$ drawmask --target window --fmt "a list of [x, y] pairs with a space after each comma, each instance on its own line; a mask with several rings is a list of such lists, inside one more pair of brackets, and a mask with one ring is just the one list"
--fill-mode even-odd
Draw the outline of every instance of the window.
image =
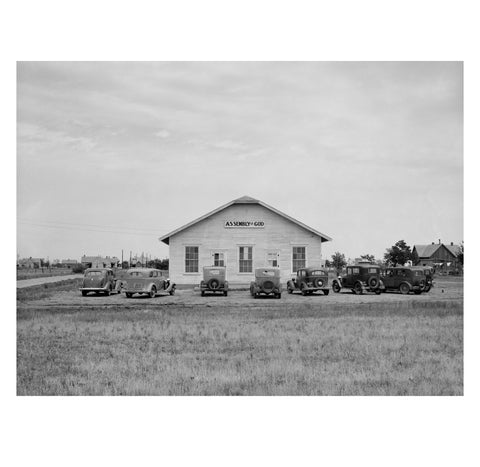
[[359, 274], [360, 272], [360, 268], [355, 267], [353, 268], [352, 269], [352, 273], [355, 274]]
[[298, 269], [307, 267], [306, 266], [306, 247], [293, 247], [292, 262], [292, 271], [295, 273]]
[[197, 273], [198, 271], [198, 260], [199, 254], [198, 250], [199, 250], [197, 246], [188, 246], [186, 247], [185, 248], [185, 272], [188, 273]]
[[216, 266], [225, 266], [225, 264], [224, 253], [220, 252], [217, 252], [213, 253], [213, 265]]
[[253, 256], [252, 252], [253, 248], [250, 246], [239, 246], [239, 273], [251, 273], [253, 270]]
[[369, 268], [368, 271], [369, 274], [377, 274], [379, 272], [377, 268]]
[[279, 255], [276, 251], [269, 251], [271, 252], [267, 252], [267, 265], [271, 267], [278, 267], [279, 265], [278, 259]]

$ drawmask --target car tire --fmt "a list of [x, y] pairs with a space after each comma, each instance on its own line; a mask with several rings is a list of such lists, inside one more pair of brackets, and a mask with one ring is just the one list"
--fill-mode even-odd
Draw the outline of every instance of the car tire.
[[323, 290], [324, 295], [328, 296], [329, 294], [329, 290]]
[[302, 283], [301, 286], [301, 292], [303, 296], [306, 296], [308, 292], [307, 289], [307, 287], [305, 283]]
[[276, 296], [277, 299], [281, 299], [281, 293], [278, 293]]
[[400, 284], [399, 289], [402, 294], [409, 294], [410, 290], [410, 286], [409, 284], [404, 282]]
[[377, 288], [376, 290], [375, 288], [375, 294], [380, 295], [381, 293], [381, 289]]
[[363, 293], [363, 288], [361, 283], [360, 282], [356, 282], [353, 289], [355, 294], [358, 295], [362, 295]]
[[225, 297], [228, 296], [228, 291], [224, 291], [224, 295]]
[[373, 289], [377, 288], [379, 285], [379, 280], [377, 277], [373, 276], [370, 276], [368, 280], [368, 286]]
[[217, 290], [220, 284], [220, 283], [218, 279], [213, 278], [208, 281], [208, 287], [213, 290]]
[[413, 292], [417, 295], [420, 295], [422, 292], [422, 290], [416, 290]]
[[332, 283], [332, 289], [334, 293], [340, 293], [341, 289], [341, 288], [340, 284], [336, 281]]
[[431, 290], [431, 286], [429, 285], [427, 285], [424, 290], [425, 293], [427, 293]]
[[173, 286], [169, 293], [171, 296], [175, 295], [175, 292], [176, 290], [175, 286]]
[[89, 292], [85, 291], [81, 291], [81, 293], [83, 297], [87, 296], [87, 293]]
[[132, 298], [133, 294], [129, 292], [126, 292], [126, 298]]
[[202, 290], [201, 292], [201, 296], [204, 297], [205, 295], [205, 291]]

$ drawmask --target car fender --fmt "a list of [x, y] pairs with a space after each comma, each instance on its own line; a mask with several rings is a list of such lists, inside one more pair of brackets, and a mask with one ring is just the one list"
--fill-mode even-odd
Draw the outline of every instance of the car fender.
[[169, 281], [169, 284], [166, 290], [166, 292], [170, 292], [171, 290], [176, 288], [176, 284], [172, 281]]

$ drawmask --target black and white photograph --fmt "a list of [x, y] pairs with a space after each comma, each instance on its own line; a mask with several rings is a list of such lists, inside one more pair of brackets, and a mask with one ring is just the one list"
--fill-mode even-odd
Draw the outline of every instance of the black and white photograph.
[[18, 62], [17, 67], [17, 183], [17, 395], [163, 395], [264, 396], [463, 395], [463, 62]]
[[17, 466], [257, 466], [477, 466], [479, 461], [475, 424], [479, 414], [478, 339], [479, 320], [475, 293], [478, 181], [477, 113], [480, 108], [477, 11], [466, 1], [353, 2], [242, 0], [81, 2], [18, 0], [3, 7], [0, 99], [3, 131], [2, 188], [6, 266], [1, 269], [3, 290], [2, 332], [2, 463]]

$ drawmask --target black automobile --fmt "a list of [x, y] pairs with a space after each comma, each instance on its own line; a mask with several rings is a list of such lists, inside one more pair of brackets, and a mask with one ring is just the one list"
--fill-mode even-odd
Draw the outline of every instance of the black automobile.
[[384, 288], [380, 273], [380, 266], [370, 263], [366, 264], [358, 264], [346, 267], [346, 274], [340, 276], [332, 281], [332, 288], [335, 293], [339, 293], [344, 288], [350, 289], [356, 294], [362, 294], [366, 292], [373, 292], [377, 295], [381, 293]]

